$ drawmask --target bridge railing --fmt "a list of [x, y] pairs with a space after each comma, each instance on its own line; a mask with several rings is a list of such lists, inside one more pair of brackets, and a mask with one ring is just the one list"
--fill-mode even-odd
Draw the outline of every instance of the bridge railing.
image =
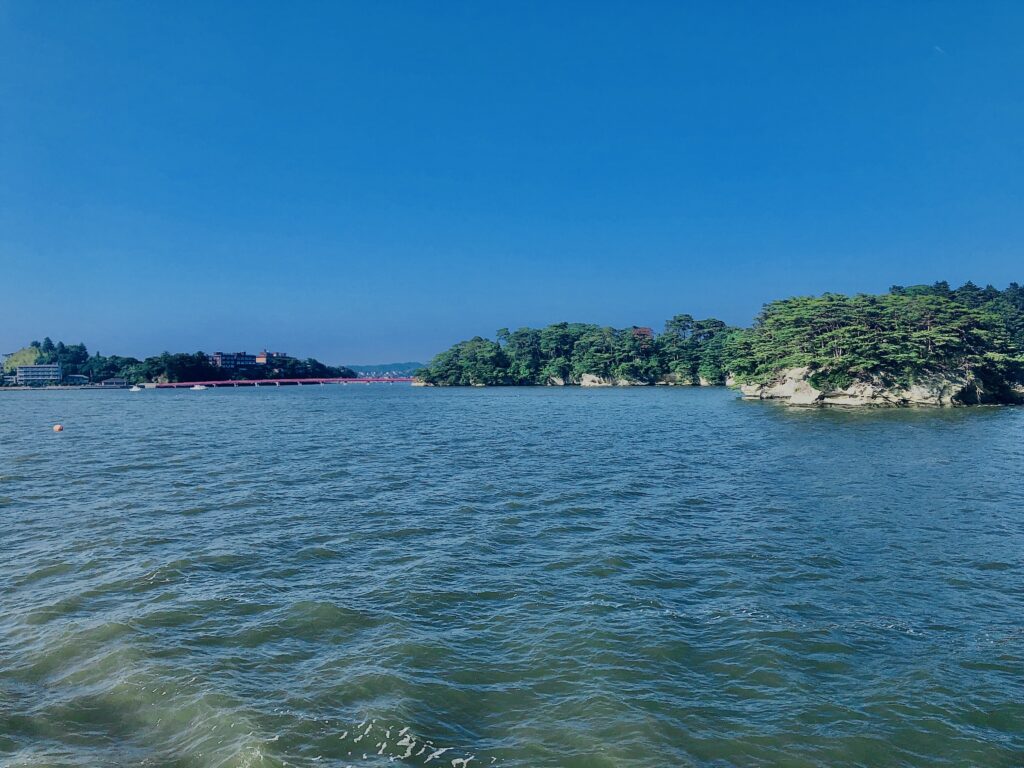
[[368, 377], [364, 378], [301, 378], [279, 379], [229, 380], [174, 382], [156, 384], [155, 388], [190, 388], [195, 386], [216, 387], [261, 386], [339, 384], [404, 383], [409, 383], [414, 380], [410, 377]]

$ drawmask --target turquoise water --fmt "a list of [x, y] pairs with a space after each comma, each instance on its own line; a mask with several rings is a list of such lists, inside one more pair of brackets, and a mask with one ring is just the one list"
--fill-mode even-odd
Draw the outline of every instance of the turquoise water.
[[742, 401], [723, 389], [425, 389], [380, 385], [190, 391], [0, 393], [0, 764], [35, 766], [626, 766], [1013, 766], [1024, 762], [1024, 409], [842, 412], [798, 410]]

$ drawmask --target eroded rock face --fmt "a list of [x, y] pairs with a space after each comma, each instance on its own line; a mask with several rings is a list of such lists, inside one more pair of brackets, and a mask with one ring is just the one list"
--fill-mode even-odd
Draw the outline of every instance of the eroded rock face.
[[[659, 385], [690, 386], [700, 386], [704, 387], [715, 386], [720, 386], [717, 383], [701, 375], [696, 382], [675, 373], [669, 373], [664, 375], [655, 383]], [[731, 386], [735, 383], [732, 377], [728, 377], [725, 382], [726, 386]]]
[[582, 387], [617, 387], [646, 386], [647, 382], [640, 381], [623, 378], [615, 378], [599, 376], [592, 374], [586, 373], [581, 375], [579, 381], [572, 383], [577, 383]]
[[740, 387], [743, 397], [750, 399], [783, 399], [794, 405], [811, 405], [819, 403], [822, 399], [823, 393], [812, 386], [808, 380], [810, 373], [808, 368], [792, 368], [781, 372], [776, 381], [766, 384], [747, 384]]
[[681, 386], [691, 386], [694, 384], [689, 380], [676, 373], [666, 373], [659, 378], [655, 383], [658, 385]]
[[811, 371], [806, 368], [792, 368], [780, 372], [775, 381], [759, 385], [742, 385], [740, 389], [744, 397], [750, 399], [779, 399], [796, 406], [815, 406], [819, 405], [892, 407], [916, 405], [945, 407], [998, 401], [993, 395], [985, 390], [980, 381], [965, 374], [930, 374], [919, 378], [907, 387], [888, 385], [877, 378], [855, 382], [847, 387], [819, 391], [810, 382]]
[[583, 373], [578, 380], [574, 376], [566, 379], [559, 377], [549, 377], [546, 382], [546, 386], [570, 386], [577, 385], [583, 387], [616, 387], [639, 386], [646, 385], [646, 382], [636, 381], [624, 378], [615, 378], [600, 376], [588, 373]]

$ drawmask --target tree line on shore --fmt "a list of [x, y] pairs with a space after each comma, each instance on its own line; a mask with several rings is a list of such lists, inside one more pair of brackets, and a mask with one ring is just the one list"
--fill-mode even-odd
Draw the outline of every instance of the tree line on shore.
[[26, 347], [9, 356], [4, 363], [5, 372], [12, 372], [18, 365], [50, 364], [60, 363], [64, 376], [77, 375], [86, 377], [94, 383], [111, 378], [123, 378], [130, 383], [198, 381], [223, 381], [247, 379], [324, 378], [356, 378], [356, 372], [343, 366], [330, 366], [312, 358], [303, 360], [287, 357], [274, 358], [272, 363], [236, 369], [223, 368], [215, 365], [209, 356], [203, 352], [189, 353], [165, 353], [140, 360], [132, 357], [104, 356], [98, 352], [90, 354], [84, 344], [67, 344], [46, 338], [43, 342], [33, 341]]
[[812, 379], [823, 386], [840, 387], [874, 377], [893, 383], [907, 383], [926, 373], [962, 373], [980, 379], [996, 391], [1024, 383], [1024, 288], [1013, 282], [1004, 290], [969, 283], [953, 290], [945, 281], [930, 285], [894, 286], [882, 295], [828, 293], [821, 296], [783, 299], [765, 305], [750, 328], [731, 327], [717, 319], [698, 320], [687, 314], [673, 316], [658, 335], [641, 328], [618, 329], [583, 323], [560, 323], [541, 328], [499, 329], [495, 341], [479, 337], [460, 342], [441, 353], [415, 375], [425, 383], [444, 386], [475, 385], [534, 385], [578, 383], [586, 373], [611, 382], [705, 384], [770, 382], [781, 370], [804, 366], [812, 371]]

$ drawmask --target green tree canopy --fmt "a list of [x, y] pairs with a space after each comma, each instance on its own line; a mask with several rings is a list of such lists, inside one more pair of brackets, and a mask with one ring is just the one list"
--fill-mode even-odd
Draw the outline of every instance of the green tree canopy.
[[701, 377], [720, 384], [726, 376], [722, 368], [721, 339], [730, 330], [723, 322], [711, 319], [698, 321], [687, 315], [680, 315], [666, 323], [666, 333], [656, 336], [650, 329], [637, 327], [621, 329], [582, 323], [557, 323], [540, 329], [524, 328], [512, 331], [504, 327], [497, 332], [495, 342], [478, 337], [457, 344], [436, 356], [429, 365], [416, 373], [425, 382], [443, 385], [495, 384], [534, 385], [555, 382], [577, 382], [587, 374], [609, 379], [653, 384], [672, 373], [683, 383], [697, 383]]
[[498, 330], [495, 342], [478, 337], [458, 344], [439, 355], [416, 375], [431, 384], [544, 384], [552, 381], [577, 382], [585, 374], [652, 384], [669, 378], [680, 383], [724, 383], [730, 375], [738, 382], [765, 382], [786, 368], [807, 367], [821, 386], [843, 386], [861, 378], [905, 382], [929, 373], [957, 372], [978, 378], [997, 389], [1011, 387], [1024, 377], [1024, 290], [1015, 282], [1004, 290], [968, 283], [954, 290], [946, 281], [929, 285], [893, 286], [887, 294], [847, 296], [833, 293], [775, 301], [765, 306], [750, 329], [731, 328], [717, 319], [698, 320], [688, 313], [673, 316], [658, 335], [644, 328], [617, 329], [584, 323], [559, 323], [539, 329]]
[[954, 291], [944, 282], [931, 286], [893, 287], [889, 294], [844, 296], [837, 294], [787, 299], [767, 304], [751, 328], [742, 332], [727, 345], [725, 366], [742, 382], [769, 381], [783, 369], [808, 366], [821, 386], [844, 386], [856, 380], [872, 378], [907, 383], [926, 374], [957, 372], [981, 378], [997, 388], [1021, 379], [1021, 321], [1024, 316], [1018, 303], [1020, 289], [1015, 285], [1003, 292], [968, 284]]

